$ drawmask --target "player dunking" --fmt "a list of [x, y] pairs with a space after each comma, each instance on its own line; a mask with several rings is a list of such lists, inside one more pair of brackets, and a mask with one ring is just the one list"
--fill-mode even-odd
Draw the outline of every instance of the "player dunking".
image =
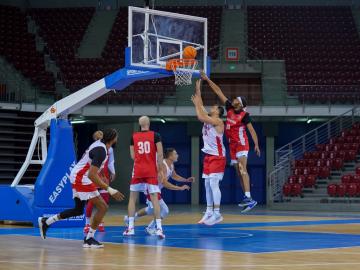
[[135, 132], [132, 137], [130, 148], [130, 153], [131, 157], [134, 161], [134, 165], [130, 188], [130, 195], [128, 207], [129, 225], [122, 235], [127, 236], [131, 236], [135, 234], [134, 223], [136, 200], [139, 192], [148, 192], [154, 209], [154, 217], [156, 220], [156, 235], [161, 239], [165, 238], [162, 227], [160, 208], [158, 197], [160, 190], [158, 184], [158, 178], [163, 180], [163, 174], [160, 166], [163, 164], [163, 148], [160, 134], [150, 131], [150, 119], [146, 116], [139, 117], [139, 123], [141, 130], [140, 132]]
[[[114, 158], [113, 147], [110, 147], [108, 151], [108, 158], [105, 163], [103, 169], [100, 170], [99, 175], [102, 180], [107, 184], [111, 182], [115, 179], [115, 175]], [[84, 229], [84, 233], [88, 233], [90, 228], [90, 221], [92, 213], [93, 207], [94, 205], [90, 202], [89, 201], [86, 205], [85, 216], [86, 221]], [[109, 193], [105, 190], [99, 188], [99, 192], [104, 201], [108, 206], [110, 198], [110, 197]], [[103, 137], [103, 132], [99, 130], [93, 134], [93, 137], [94, 141], [101, 140]], [[100, 233], [105, 231], [104, 223], [103, 220], [99, 225], [98, 229]]]
[[192, 101], [195, 106], [197, 116], [200, 121], [204, 123], [202, 131], [204, 146], [202, 149], [205, 155], [203, 163], [203, 173], [202, 177], [205, 179], [205, 183], [207, 207], [205, 214], [198, 223], [200, 224], [213, 225], [222, 221], [223, 219], [220, 213], [221, 193], [219, 186], [219, 184], [223, 177], [226, 165], [225, 148], [223, 144], [224, 122], [220, 119], [224, 112], [224, 110], [221, 106], [215, 105], [211, 107], [210, 113], [207, 113], [206, 109], [204, 108], [201, 96], [201, 80], [196, 81], [196, 93], [192, 97]]
[[227, 110], [226, 129], [225, 133], [229, 142], [231, 162], [235, 167], [236, 171], [240, 178], [241, 185], [245, 194], [243, 201], [238, 205], [245, 208], [241, 211], [244, 213], [250, 210], [256, 206], [257, 202], [251, 198], [250, 187], [250, 179], [247, 170], [247, 160], [249, 149], [249, 143], [246, 131], [246, 127], [249, 131], [255, 145], [254, 149], [257, 155], [260, 156], [260, 152], [257, 135], [252, 125], [249, 113], [245, 111], [246, 105], [246, 100], [242, 97], [233, 98], [232, 102], [224, 95], [219, 87], [215, 83], [210, 80], [204, 72], [201, 72], [202, 79], [208, 82], [209, 86], [225, 105]]
[[[177, 151], [173, 148], [166, 148], [164, 156], [165, 158], [162, 165], [163, 175], [166, 177], [159, 184], [160, 191], [163, 187], [172, 190], [182, 191], [191, 189], [188, 185], [177, 186], [167, 181], [171, 178], [176, 181], [183, 183], [189, 183], [194, 182], [195, 178], [193, 177], [185, 178], [177, 174], [174, 167], [174, 163], [178, 161], [178, 155]], [[135, 220], [142, 216], [149, 215], [153, 215], [154, 210], [148, 192], [144, 192], [147, 198], [147, 207], [141, 209], [135, 213]], [[160, 192], [158, 196], [161, 212], [161, 218], [164, 219], [169, 213], [169, 209], [165, 202], [162, 198]], [[145, 229], [147, 233], [151, 235], [155, 235], [156, 231], [156, 223], [153, 219]], [[128, 225], [128, 216], [125, 216], [124, 220], [126, 225]]]
[[101, 248], [104, 246], [94, 238], [95, 232], [106, 213], [108, 207], [100, 195], [98, 187], [108, 191], [111, 196], [120, 201], [124, 199], [124, 195], [118, 191], [112, 188], [107, 184], [102, 181], [98, 174], [106, 162], [108, 149], [117, 142], [117, 132], [113, 129], [109, 129], [104, 132], [102, 140], [94, 141], [86, 151], [81, 159], [72, 170], [70, 176], [70, 180], [72, 184], [74, 203], [75, 201], [75, 207], [64, 211], [48, 218], [39, 217], [38, 221], [41, 236], [44, 240], [46, 237], [46, 233], [50, 225], [60, 220], [81, 215], [83, 214], [86, 201], [89, 201], [94, 204], [97, 209], [97, 211], [92, 220], [88, 234], [84, 239], [83, 247], [88, 248]]

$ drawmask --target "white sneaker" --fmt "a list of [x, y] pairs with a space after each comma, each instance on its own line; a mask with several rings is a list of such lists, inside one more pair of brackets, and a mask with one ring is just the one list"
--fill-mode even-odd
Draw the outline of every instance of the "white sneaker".
[[128, 228], [129, 224], [129, 218], [126, 214], [124, 217], [124, 223]]
[[223, 218], [221, 214], [213, 214], [210, 218], [204, 221], [204, 224], [208, 226], [211, 226], [221, 222], [222, 220], [223, 222]]
[[210, 218], [213, 214], [212, 212], [206, 212], [202, 218], [198, 223], [199, 224], [204, 224], [205, 221]]
[[123, 232], [123, 236], [131, 236], [135, 235], [135, 233], [134, 228], [128, 228]]
[[152, 236], [156, 235], [156, 228], [147, 226], [145, 229], [145, 230], [148, 234]]
[[165, 239], [165, 234], [164, 234], [162, 229], [156, 229], [156, 233], [155, 234], [161, 239]]

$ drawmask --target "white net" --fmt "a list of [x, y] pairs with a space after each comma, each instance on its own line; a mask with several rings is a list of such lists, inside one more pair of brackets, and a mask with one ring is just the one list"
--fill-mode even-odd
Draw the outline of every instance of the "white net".
[[180, 86], [192, 85], [192, 78], [194, 70], [197, 66], [197, 61], [195, 60], [191, 60], [179, 59], [179, 60], [171, 62], [171, 69], [173, 70], [175, 78], [175, 85]]

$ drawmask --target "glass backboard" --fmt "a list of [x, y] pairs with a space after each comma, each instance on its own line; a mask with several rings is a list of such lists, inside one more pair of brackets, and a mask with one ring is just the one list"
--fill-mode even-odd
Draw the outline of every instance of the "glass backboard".
[[131, 49], [130, 62], [131, 66], [151, 70], [165, 70], [167, 60], [183, 58], [183, 49], [187, 46], [191, 46], [195, 48], [197, 52], [196, 60], [198, 61], [195, 71], [197, 72], [201, 69], [207, 70], [207, 18], [199, 17], [144, 8], [133, 7], [129, 6], [129, 31], [128, 45]]

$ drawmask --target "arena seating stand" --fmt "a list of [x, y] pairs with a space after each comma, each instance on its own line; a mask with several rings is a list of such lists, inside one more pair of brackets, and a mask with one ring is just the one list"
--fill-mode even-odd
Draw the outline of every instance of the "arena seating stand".
[[[301, 196], [303, 187], [316, 187], [316, 180], [329, 178], [331, 171], [342, 171], [345, 162], [356, 162], [357, 155], [360, 153], [360, 124], [355, 124], [351, 129], [343, 131], [339, 137], [331, 138], [328, 143], [316, 145], [316, 150], [309, 152], [305, 152], [302, 159], [296, 160], [293, 165], [293, 174], [288, 178], [288, 182], [284, 185], [283, 190], [284, 196]], [[354, 183], [360, 183], [360, 177], [354, 177], [351, 175], [344, 175], [342, 178], [342, 184], [347, 185], [346, 188], [350, 188], [349, 184]], [[329, 185], [328, 190], [329, 194], [336, 194], [340, 196], [342, 188], [335, 187], [336, 192], [334, 193], [334, 186]], [[356, 172], [360, 174], [360, 167]], [[356, 194], [360, 195], [360, 190]], [[347, 194], [345, 190], [344, 195]]]
[[45, 70], [44, 55], [36, 50], [35, 35], [28, 33], [27, 28], [26, 14], [21, 11], [20, 8], [0, 5], [0, 55], [1, 55], [27, 78], [29, 79], [34, 86], [38, 87], [43, 91], [53, 93], [55, 90], [55, 81], [52, 74]]
[[334, 6], [248, 6], [247, 10], [248, 30], [248, 42], [249, 46], [261, 52], [263, 59], [281, 59], [285, 60], [288, 89], [289, 95], [297, 95], [302, 102], [318, 103], [352, 103], [359, 102], [360, 84], [360, 39], [350, 7]]

